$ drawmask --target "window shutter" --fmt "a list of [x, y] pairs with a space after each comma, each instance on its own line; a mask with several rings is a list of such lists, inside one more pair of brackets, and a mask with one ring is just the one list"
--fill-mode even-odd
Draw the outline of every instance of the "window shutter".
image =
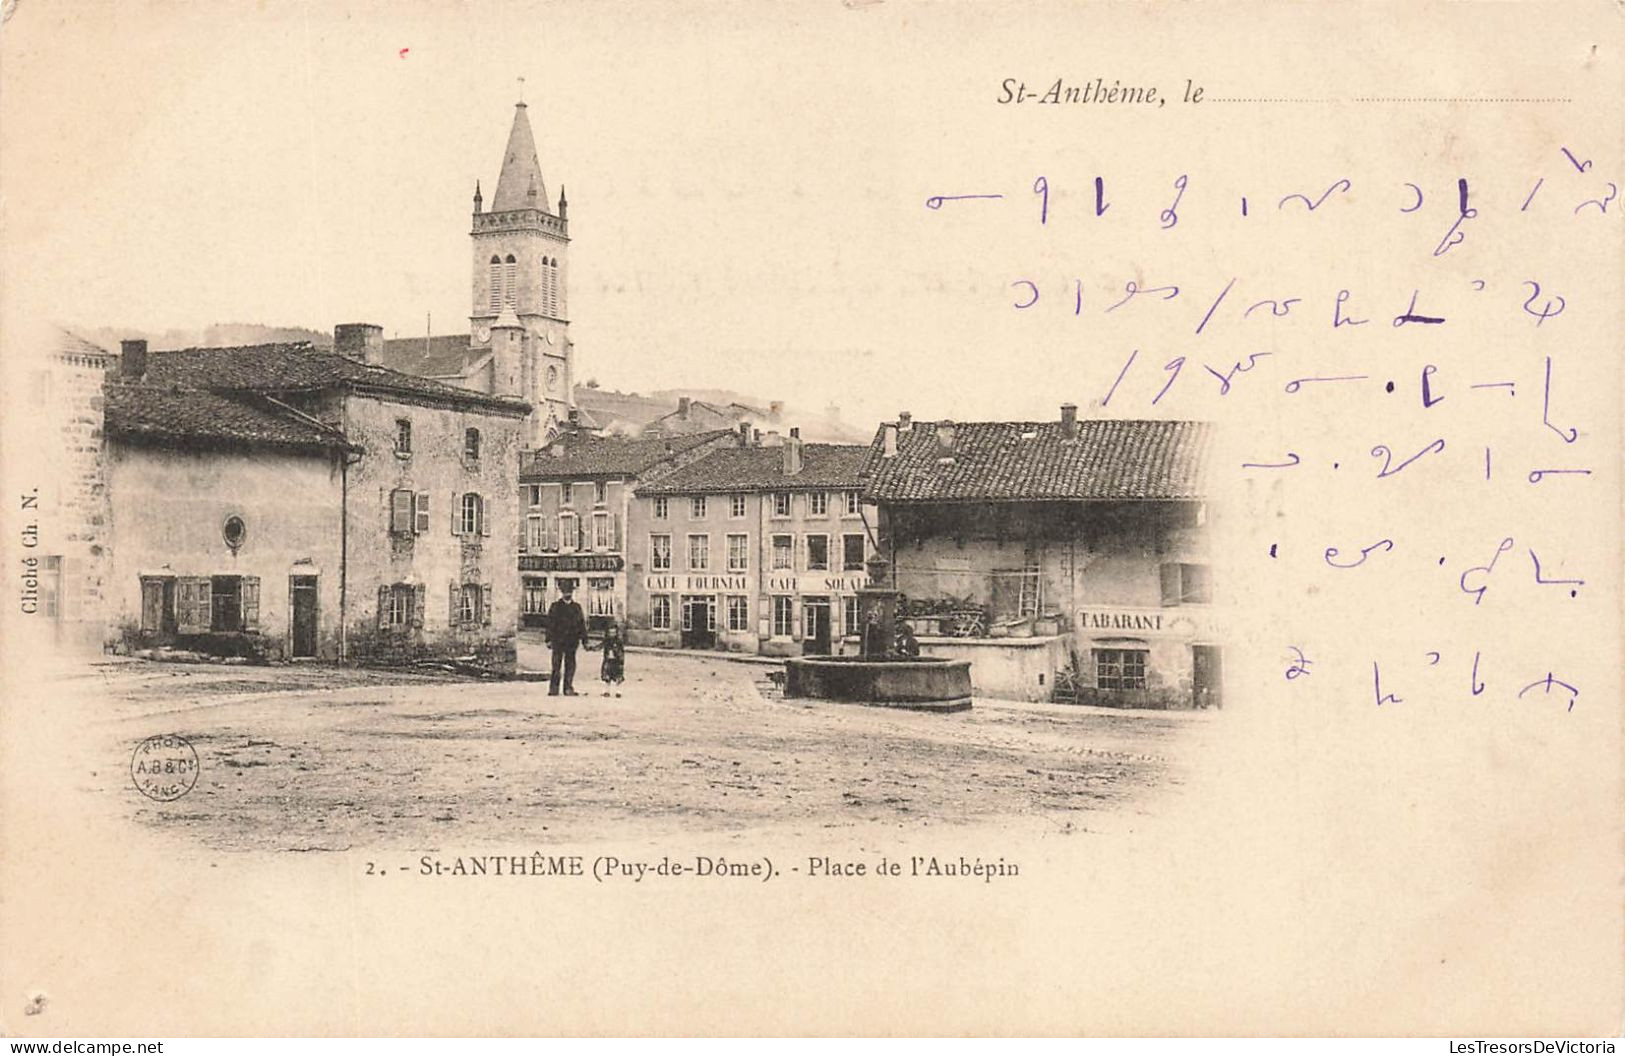
[[376, 627], [381, 630], [388, 626], [388, 614], [390, 605], [391, 589], [389, 585], [381, 585], [378, 589], [378, 607], [376, 617]]
[[419, 583], [413, 586], [413, 606], [411, 614], [411, 625], [416, 628], [421, 628], [424, 624], [424, 618], [426, 606], [426, 584]]
[[480, 535], [488, 537], [492, 533], [487, 513], [486, 502], [483, 496], [476, 496], [477, 522]]
[[177, 631], [184, 634], [207, 633], [211, 628], [211, 583], [209, 577], [183, 577], [177, 580]]
[[241, 581], [241, 626], [243, 631], [253, 633], [259, 631], [260, 589], [260, 577], [243, 577]]
[[448, 627], [455, 628], [459, 623], [461, 612], [461, 587], [456, 581], [450, 581], [448, 595], [449, 599], [448, 620]]
[[389, 532], [394, 533], [405, 533], [411, 530], [413, 507], [412, 492], [404, 489], [393, 489], [390, 494], [390, 515]]
[[1165, 607], [1176, 606], [1180, 604], [1181, 592], [1181, 582], [1180, 565], [1172, 563], [1165, 563], [1160, 566], [1161, 590], [1161, 604]]
[[451, 531], [454, 536], [462, 535], [461, 525], [462, 495], [454, 492], [451, 504]]
[[483, 625], [488, 626], [492, 624], [492, 617], [493, 601], [491, 584], [485, 583], [480, 586], [482, 608], [481, 621]]
[[623, 534], [622, 515], [618, 513], [613, 515], [613, 547], [615, 552], [621, 552], [623, 549]]
[[415, 521], [415, 532], [419, 534], [427, 533], [430, 529], [429, 492], [418, 492], [414, 497]]

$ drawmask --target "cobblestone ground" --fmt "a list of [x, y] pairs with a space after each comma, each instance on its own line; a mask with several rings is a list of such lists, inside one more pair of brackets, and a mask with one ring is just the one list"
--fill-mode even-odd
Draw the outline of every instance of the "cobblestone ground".
[[[87, 732], [76, 759], [87, 791], [151, 830], [187, 836], [215, 849], [326, 851], [464, 846], [478, 842], [619, 840], [705, 833], [814, 834], [853, 828], [924, 830], [1005, 823], [1061, 832], [1098, 831], [1151, 808], [1158, 796], [1175, 790], [1220, 715], [1132, 712], [978, 700], [972, 712], [936, 715], [781, 699], [762, 666], [681, 655], [634, 653], [619, 694], [606, 694], [586, 656], [576, 697], [548, 697], [545, 683], [464, 681], [446, 676], [358, 671], [309, 666], [264, 668], [111, 661], [80, 670], [64, 681], [64, 718]], [[197, 748], [201, 774], [194, 790], [171, 803], [150, 802], [132, 790], [129, 752], [143, 737], [182, 734]]]

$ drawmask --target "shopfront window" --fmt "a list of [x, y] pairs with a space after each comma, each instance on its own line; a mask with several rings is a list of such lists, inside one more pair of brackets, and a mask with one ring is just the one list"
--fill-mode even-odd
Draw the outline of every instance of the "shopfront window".
[[1093, 654], [1096, 671], [1097, 689], [1108, 690], [1146, 689], [1146, 668], [1147, 650], [1133, 649], [1094, 649]]

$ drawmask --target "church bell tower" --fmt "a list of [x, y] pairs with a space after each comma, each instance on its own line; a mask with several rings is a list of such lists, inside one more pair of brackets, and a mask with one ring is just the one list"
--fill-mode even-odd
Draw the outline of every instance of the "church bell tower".
[[528, 447], [541, 446], [560, 429], [573, 405], [573, 355], [568, 331], [567, 288], [568, 235], [567, 202], [562, 185], [555, 209], [548, 198], [525, 102], [517, 104], [499, 177], [487, 211], [478, 182], [473, 199], [471, 343], [476, 350], [493, 354], [492, 390], [495, 394], [519, 396], [534, 406], [524, 439]]

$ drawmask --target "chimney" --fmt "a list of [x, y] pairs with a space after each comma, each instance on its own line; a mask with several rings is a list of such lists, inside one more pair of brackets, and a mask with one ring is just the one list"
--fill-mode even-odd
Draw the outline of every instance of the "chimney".
[[337, 324], [334, 333], [334, 351], [341, 356], [368, 365], [381, 365], [383, 337], [383, 328], [378, 325], [362, 323]]
[[680, 419], [686, 420], [689, 418], [691, 405], [691, 398], [687, 396], [681, 396], [678, 402], [678, 415]]
[[781, 445], [781, 437], [778, 431], [774, 430], [770, 430], [761, 436], [761, 441], [764, 446], [772, 447]]
[[939, 457], [950, 457], [954, 454], [955, 434], [955, 427], [952, 420], [944, 419], [936, 423], [936, 437]]
[[803, 467], [803, 458], [802, 443], [799, 427], [792, 427], [783, 448], [783, 472], [788, 476], [794, 476], [800, 473]]
[[912, 428], [912, 417], [911, 412], [904, 410], [899, 412], [898, 419], [897, 428], [899, 432], [909, 432]]
[[1061, 405], [1061, 425], [1064, 438], [1068, 440], [1076, 439], [1078, 434], [1077, 421], [1077, 405], [1069, 402]]
[[770, 401], [769, 410], [770, 417], [776, 420], [780, 418], [784, 409], [784, 405], [783, 401]]
[[748, 421], [743, 421], [739, 423], [737, 433], [738, 441], [740, 448], [748, 448], [751, 444], [752, 427]]
[[123, 380], [139, 380], [144, 376], [147, 366], [147, 341], [143, 339], [130, 339], [121, 341], [121, 353], [119, 375]]
[[898, 426], [893, 423], [883, 423], [882, 430], [883, 457], [888, 458], [896, 457], [898, 448]]
[[751, 427], [751, 440], [752, 446], [760, 447], [762, 444], [762, 432], [757, 428]]
[[576, 407], [570, 407], [568, 410], [568, 422], [572, 428], [579, 428], [580, 424], [580, 410]]

